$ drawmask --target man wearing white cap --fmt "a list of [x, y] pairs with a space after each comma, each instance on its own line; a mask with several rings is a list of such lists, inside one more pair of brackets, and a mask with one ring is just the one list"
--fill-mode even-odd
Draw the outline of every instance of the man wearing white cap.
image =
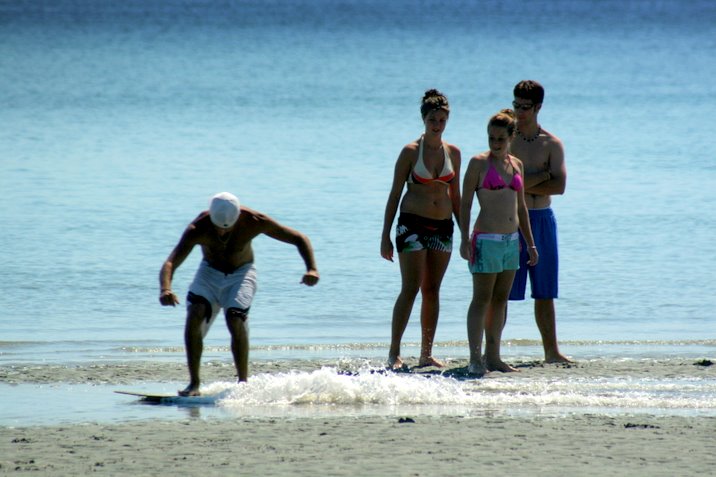
[[178, 243], [164, 263], [160, 272], [160, 303], [164, 306], [174, 306], [180, 302], [171, 289], [174, 271], [182, 264], [196, 245], [201, 245], [203, 259], [190, 286], [187, 298], [187, 316], [185, 328], [185, 342], [190, 379], [189, 385], [178, 394], [186, 396], [199, 395], [200, 379], [200, 365], [203, 348], [203, 340], [220, 308], [224, 309], [227, 325], [231, 334], [231, 347], [239, 381], [246, 381], [248, 377], [248, 314], [256, 289], [256, 271], [253, 264], [254, 258], [251, 242], [258, 235], [263, 234], [282, 242], [295, 245], [304, 261], [307, 270], [300, 282], [311, 287], [318, 282], [319, 278], [311, 243], [304, 234], [280, 224], [268, 216], [240, 205], [238, 198], [226, 191], [212, 197], [209, 210], [204, 211], [189, 224]]

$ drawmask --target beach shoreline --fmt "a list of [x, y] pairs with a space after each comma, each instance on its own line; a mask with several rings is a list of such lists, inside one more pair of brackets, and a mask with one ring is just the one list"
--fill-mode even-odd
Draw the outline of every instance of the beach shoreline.
[[[595, 359], [566, 364], [544, 364], [539, 361], [514, 361], [520, 373], [491, 373], [483, 379], [468, 379], [462, 372], [468, 361], [459, 359], [448, 360], [448, 369], [414, 368], [405, 373], [387, 373], [377, 360], [280, 360], [252, 362], [249, 384], [235, 385], [231, 360], [207, 361], [202, 368], [207, 390], [220, 385], [235, 393], [233, 407], [222, 412], [222, 407], [141, 406], [134, 398], [113, 393], [116, 388], [146, 389], [173, 386], [187, 377], [183, 362], [144, 362], [61, 365], [0, 365], [0, 383], [21, 399], [32, 398], [32, 388], [45, 389], [56, 407], [67, 397], [67, 406], [95, 405], [115, 420], [53, 421], [30, 425], [30, 419], [14, 421], [20, 424], [0, 426], [0, 474], [71, 475], [168, 475], [173, 474], [291, 476], [367, 476], [520, 475], [639, 476], [708, 475], [716, 466], [716, 414], [711, 396], [716, 370], [709, 359], [669, 358], [659, 359]], [[631, 387], [645, 386], [647, 408], [628, 407]], [[680, 394], [671, 400], [659, 401], [661, 393], [696, 385], [695, 394]], [[607, 404], [590, 400], [595, 394], [607, 400]], [[76, 390], [94, 388], [91, 397]], [[409, 401], [422, 392], [424, 401]], [[380, 402], [369, 401], [377, 390]], [[242, 395], [260, 402], [243, 402]], [[406, 401], [393, 402], [395, 395]]]
[[[184, 381], [188, 375], [184, 360], [170, 361], [113, 361], [92, 363], [52, 364], [18, 363], [0, 366], [0, 384], [15, 385], [25, 383], [49, 384], [54, 383], [83, 384], [132, 384], [149, 382]], [[532, 376], [537, 377], [578, 375], [592, 378], [647, 375], [654, 378], [687, 377], [716, 377], [716, 359], [705, 357], [665, 357], [661, 359], [620, 358], [577, 359], [573, 362], [548, 364], [538, 359], [507, 359], [509, 363], [521, 371], [512, 376]], [[324, 358], [320, 359], [291, 359], [259, 360], [250, 362], [250, 377], [262, 374], [298, 372], [308, 372], [325, 367], [334, 368], [338, 372], [352, 373], [367, 369], [376, 370], [385, 369], [385, 360], [366, 358]], [[443, 375], [450, 377], [466, 378], [467, 358], [446, 358], [446, 368], [418, 367], [418, 357], [406, 357], [405, 362], [410, 374]], [[202, 362], [202, 378], [204, 382], [235, 380], [235, 367], [228, 355], [225, 359], [206, 360]], [[505, 373], [488, 373], [488, 377], [511, 376]]]

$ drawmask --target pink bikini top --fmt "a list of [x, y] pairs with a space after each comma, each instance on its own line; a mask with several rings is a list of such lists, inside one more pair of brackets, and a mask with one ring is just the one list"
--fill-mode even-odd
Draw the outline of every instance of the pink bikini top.
[[481, 187], [490, 190], [500, 190], [508, 187], [513, 190], [518, 191], [523, 188], [523, 181], [521, 176], [517, 171], [513, 164], [510, 162], [515, 172], [509, 185], [505, 183], [492, 162], [490, 161], [488, 170]]

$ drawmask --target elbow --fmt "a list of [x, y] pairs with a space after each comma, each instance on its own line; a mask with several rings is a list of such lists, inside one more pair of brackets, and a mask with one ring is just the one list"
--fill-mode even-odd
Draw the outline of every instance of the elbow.
[[173, 268], [173, 263], [168, 260], [163, 263], [163, 264], [160, 270], [160, 276], [171, 272]]
[[563, 195], [566, 189], [566, 179], [562, 179], [564, 180], [559, 181], [553, 195]]
[[299, 249], [306, 250], [310, 250], [311, 248], [311, 244], [310, 240], [307, 235], [304, 234], [300, 232], [296, 235], [294, 243]]

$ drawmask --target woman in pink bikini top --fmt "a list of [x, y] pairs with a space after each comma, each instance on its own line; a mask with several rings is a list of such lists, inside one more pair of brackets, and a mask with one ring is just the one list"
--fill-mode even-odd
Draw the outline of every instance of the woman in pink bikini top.
[[[519, 264], [519, 245], [518, 228], [522, 233], [529, 248], [529, 265], [537, 265], [538, 257], [532, 234], [524, 195], [523, 166], [520, 160], [509, 154], [509, 146], [515, 130], [515, 118], [510, 110], [499, 113], [491, 118], [488, 124], [489, 150], [472, 158], [465, 173], [460, 215], [461, 242], [460, 255], [469, 262], [468, 267], [473, 277], [473, 296], [467, 315], [470, 358], [468, 373], [480, 376], [489, 371], [517, 371], [502, 360], [500, 356], [500, 342], [506, 314], [508, 296]], [[472, 201], [476, 195], [479, 202], [479, 211], [471, 237], [470, 229]], [[482, 353], [483, 332], [485, 336], [484, 359]]]

